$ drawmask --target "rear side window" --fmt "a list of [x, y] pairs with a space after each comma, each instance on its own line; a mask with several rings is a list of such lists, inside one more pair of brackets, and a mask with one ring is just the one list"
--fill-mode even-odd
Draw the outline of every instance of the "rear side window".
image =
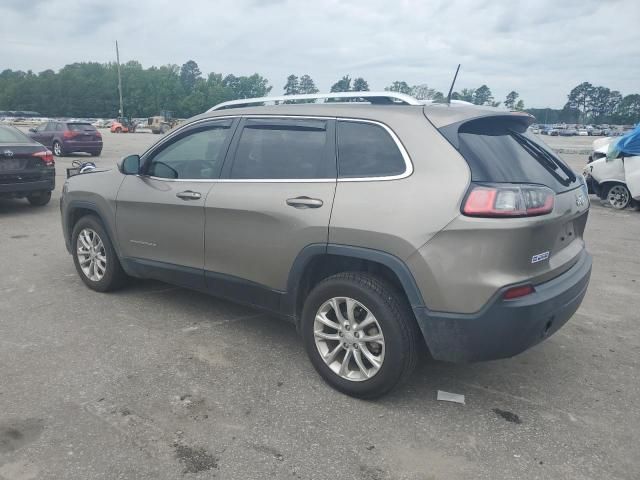
[[[528, 183], [545, 185], [557, 192], [560, 192], [575, 188], [577, 180], [572, 170], [535, 136], [527, 130], [528, 125], [526, 121], [511, 117], [482, 118], [467, 122], [454, 129], [445, 126], [441, 131], [458, 149], [469, 165], [473, 182], [518, 183]], [[457, 141], [454, 137], [457, 130]]]
[[339, 121], [337, 128], [338, 150], [338, 170], [340, 178], [396, 176], [404, 173], [406, 169], [405, 160], [396, 143], [387, 131], [379, 125], [361, 122]]
[[322, 120], [260, 119], [247, 119], [240, 137], [230, 175], [234, 179], [314, 179], [335, 178], [335, 159], [331, 159], [329, 152], [330, 145], [327, 130], [327, 122]]
[[95, 131], [96, 129], [94, 126], [88, 123], [71, 123], [67, 124], [68, 129], [72, 131]]

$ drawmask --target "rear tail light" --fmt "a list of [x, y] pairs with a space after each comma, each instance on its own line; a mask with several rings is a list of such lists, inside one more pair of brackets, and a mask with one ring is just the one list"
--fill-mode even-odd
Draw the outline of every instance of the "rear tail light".
[[55, 164], [54, 158], [52, 152], [48, 150], [44, 150], [46, 151], [42, 151], [34, 153], [33, 156], [36, 157], [40, 158], [47, 166], [54, 166]]
[[63, 137], [67, 139], [76, 137], [76, 136], [80, 134], [80, 132], [71, 130], [67, 130], [63, 133]]
[[554, 192], [547, 187], [534, 185], [501, 184], [485, 185], [477, 185], [473, 184], [464, 202], [463, 215], [478, 217], [526, 217], [544, 215], [553, 211], [555, 196]]
[[524, 285], [522, 286], [512, 287], [504, 292], [503, 297], [506, 300], [511, 300], [519, 298], [526, 296], [535, 292], [534, 286], [530, 285]]

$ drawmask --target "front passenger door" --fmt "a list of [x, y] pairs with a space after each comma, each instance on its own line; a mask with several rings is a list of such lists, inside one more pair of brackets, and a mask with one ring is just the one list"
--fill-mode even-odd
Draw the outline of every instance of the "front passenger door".
[[231, 118], [203, 123], [171, 136], [142, 158], [141, 175], [128, 175], [124, 179], [117, 196], [116, 229], [122, 256], [145, 269], [143, 275], [194, 288], [203, 288], [205, 201], [214, 183], [218, 179], [230, 140], [234, 123]]

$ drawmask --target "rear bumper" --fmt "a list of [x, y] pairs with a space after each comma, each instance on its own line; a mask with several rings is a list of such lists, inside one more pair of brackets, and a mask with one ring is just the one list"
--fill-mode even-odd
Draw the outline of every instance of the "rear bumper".
[[523, 298], [514, 300], [503, 300], [501, 291], [477, 314], [461, 314], [429, 311], [426, 307], [414, 307], [414, 313], [432, 355], [435, 359], [462, 363], [511, 357], [522, 352], [550, 336], [563, 326], [579, 307], [586, 292], [590, 278], [592, 262], [591, 256], [584, 250], [575, 265], [563, 274], [547, 282], [535, 286], [536, 292]]
[[[53, 191], [55, 188], [55, 172], [52, 168], [51, 172], [46, 172], [35, 177], [31, 172], [26, 172], [25, 174], [5, 175], [0, 176], [0, 195], [5, 196], [21, 196], [38, 191]], [[10, 177], [16, 177], [13, 181]]]
[[63, 149], [67, 152], [97, 152], [102, 150], [103, 146], [103, 141], [78, 141], [68, 140], [62, 142]]

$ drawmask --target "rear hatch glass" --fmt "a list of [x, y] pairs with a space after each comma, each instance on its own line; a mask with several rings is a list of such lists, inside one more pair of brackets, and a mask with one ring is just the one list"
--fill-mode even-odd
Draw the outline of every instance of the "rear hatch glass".
[[96, 128], [92, 125], [88, 123], [68, 123], [67, 126], [69, 130], [73, 131], [88, 132], [92, 132], [96, 131]]
[[528, 131], [530, 117], [519, 117], [511, 116], [482, 118], [441, 128], [441, 132], [458, 149], [469, 165], [473, 182], [510, 183], [528, 183], [544, 185], [559, 193], [574, 189], [580, 185], [576, 175], [567, 165], [536, 136]]

